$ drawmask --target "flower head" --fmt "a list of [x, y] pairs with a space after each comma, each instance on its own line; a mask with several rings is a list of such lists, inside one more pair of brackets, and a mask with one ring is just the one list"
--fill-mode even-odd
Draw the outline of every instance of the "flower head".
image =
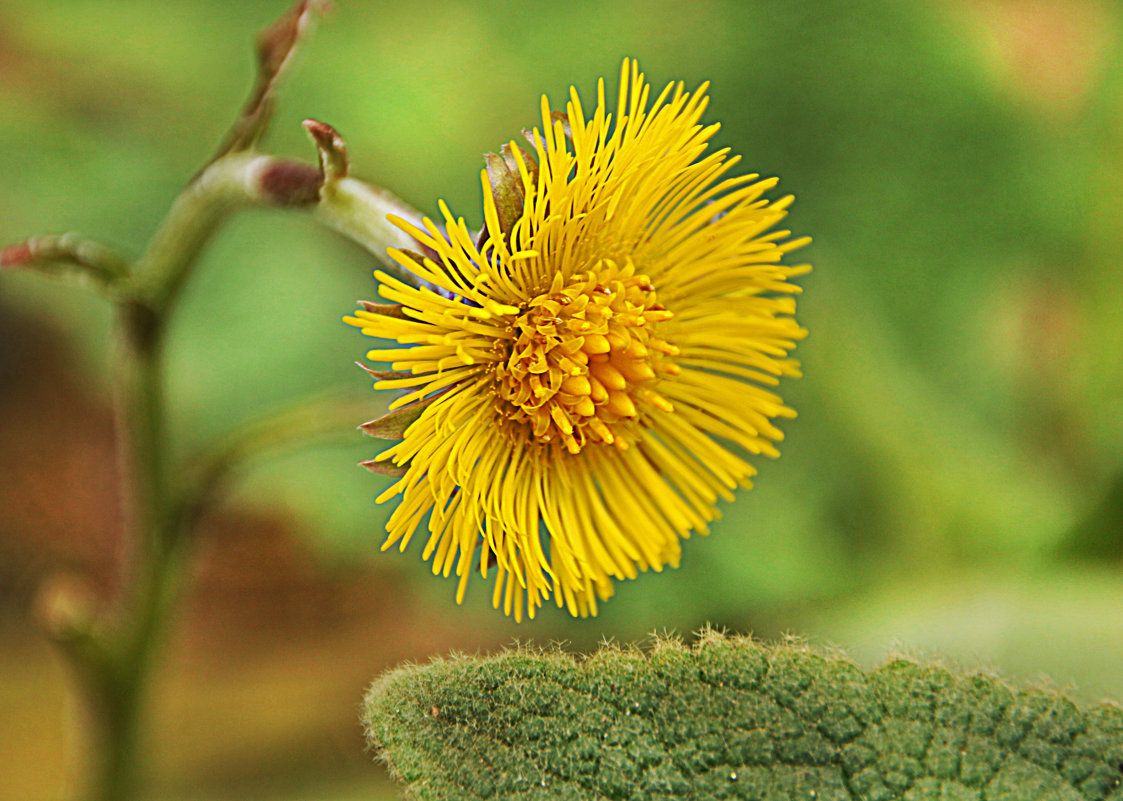
[[706, 153], [717, 126], [699, 124], [707, 102], [704, 86], [691, 94], [680, 83], [667, 86], [654, 100], [636, 64], [624, 61], [616, 110], [606, 104], [603, 81], [590, 119], [573, 89], [565, 114], [552, 114], [542, 98], [543, 126], [528, 134], [533, 154], [511, 144], [490, 158], [483, 176], [485, 229], [477, 238], [441, 203], [444, 226], [394, 221], [416, 239], [423, 254], [391, 249], [390, 256], [419, 279], [417, 287], [376, 271], [387, 305], [368, 304], [344, 320], [372, 336], [398, 341], [400, 347], [372, 349], [369, 359], [391, 363], [393, 372], [376, 372], [376, 388], [404, 390], [386, 417], [367, 425], [368, 433], [402, 438], [366, 465], [400, 475], [378, 501], [401, 495], [383, 547], [405, 546], [424, 523], [434, 573], [459, 576], [458, 602], [472, 573], [497, 571], [492, 602], [517, 619], [551, 597], [575, 615], [595, 614], [598, 600], [611, 596], [614, 581], [679, 563], [682, 539], [707, 531], [719, 500], [752, 483], [749, 455], [777, 456], [775, 419], [795, 416], [769, 388], [799, 369], [788, 353], [805, 333], [793, 318], [797, 288], [788, 280], [809, 268], [781, 264], [784, 254], [808, 242], [770, 229], [784, 217], [792, 197], [769, 200], [762, 195], [777, 183], [750, 175], [727, 177], [738, 159], [724, 150]]

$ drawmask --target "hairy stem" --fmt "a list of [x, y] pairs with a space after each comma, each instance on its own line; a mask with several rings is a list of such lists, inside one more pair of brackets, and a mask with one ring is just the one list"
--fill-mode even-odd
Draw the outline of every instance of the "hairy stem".
[[[117, 306], [116, 351], [114, 355], [114, 401], [122, 465], [126, 549], [117, 604], [103, 616], [96, 616], [80, 601], [48, 610], [49, 629], [74, 663], [87, 699], [95, 754], [87, 801], [130, 801], [138, 796], [144, 706], [154, 663], [183, 586], [193, 524], [219, 491], [222, 483], [240, 464], [297, 437], [312, 436], [342, 427], [340, 402], [326, 399], [258, 422], [214, 450], [191, 475], [174, 478], [183, 471], [169, 464], [163, 356], [165, 340], [181, 291], [206, 245], [230, 215], [245, 206], [304, 207], [321, 222], [369, 249], [397, 274], [401, 269], [384, 255], [386, 246], [416, 247], [415, 241], [385, 220], [389, 212], [418, 222], [418, 214], [389, 193], [348, 178], [342, 142], [327, 125], [313, 123], [322, 159], [319, 167], [239, 149], [229, 150], [205, 167], [181, 193], [139, 260], [131, 267], [105, 249], [73, 236], [38, 238], [0, 251], [0, 267], [32, 266], [47, 271], [64, 269], [101, 289]], [[286, 23], [300, 27], [310, 5], [300, 2]], [[247, 122], [248, 137], [267, 116]], [[325, 155], [321, 139], [328, 134], [333, 151]]]
[[157, 317], [166, 317], [175, 302], [191, 268], [211, 238], [233, 211], [251, 205], [307, 205], [315, 202], [321, 178], [318, 169], [301, 163], [284, 161], [252, 151], [243, 151], [226, 155], [209, 165], [194, 179], [177, 199], [135, 268], [135, 286], [139, 297], [145, 299]]
[[128, 531], [125, 541], [133, 549], [125, 555], [122, 592], [111, 629], [107, 663], [88, 680], [95, 726], [96, 752], [90, 797], [94, 801], [123, 801], [137, 795], [140, 716], [154, 654], [179, 584], [181, 534], [170, 514], [162, 361], [165, 318], [141, 301], [130, 299], [119, 304], [115, 372], [116, 406]]
[[326, 181], [321, 191], [323, 197], [314, 212], [315, 219], [365, 248], [381, 262], [390, 272], [408, 283], [415, 283], [416, 279], [386, 255], [387, 246], [410, 250], [420, 247], [416, 241], [386, 219], [387, 214], [394, 214], [421, 228], [421, 216], [390, 192], [348, 177], [343, 178]]
[[[247, 206], [312, 207], [329, 224], [379, 253], [387, 244], [409, 244], [383, 220], [387, 211], [408, 212], [408, 208], [388, 194], [344, 178], [326, 187], [321, 168], [246, 151], [226, 153], [204, 169], [179, 196], [133, 270], [121, 269], [114, 279], [112, 296], [117, 306], [114, 398], [122, 464], [127, 548], [117, 606], [95, 626], [75, 626], [63, 619], [55, 632], [77, 666], [88, 699], [96, 754], [88, 801], [127, 801], [137, 796], [143, 708], [153, 665], [181, 589], [191, 540], [188, 533], [224, 478], [241, 462], [296, 436], [318, 434], [339, 421], [337, 404], [314, 404], [252, 427], [213, 454], [195, 478], [173, 480], [173, 467], [169, 464], [164, 371], [164, 342], [181, 290], [208, 242], [232, 213]], [[374, 217], [376, 232], [368, 234], [355, 217]]]
[[90, 801], [123, 801], [136, 797], [139, 769], [141, 714], [153, 664], [184, 579], [188, 523], [172, 484], [168, 453], [164, 367], [165, 335], [184, 282], [208, 241], [232, 212], [251, 204], [288, 205], [309, 202], [308, 185], [318, 183], [318, 170], [252, 153], [233, 153], [209, 165], [180, 195], [125, 285], [118, 302], [115, 363], [115, 404], [121, 454], [128, 543], [119, 605], [103, 630], [105, 660], [82, 666], [94, 718], [96, 758]]
[[285, 14], [259, 36], [257, 81], [248, 103], [215, 156], [180, 194], [139, 260], [133, 266], [106, 247], [73, 234], [37, 237], [0, 250], [0, 270], [30, 268], [94, 289], [116, 302], [117, 320], [114, 361], [114, 401], [123, 479], [123, 505], [126, 516], [124, 565], [117, 604], [104, 615], [96, 614], [90, 593], [64, 582], [41, 594], [43, 622], [75, 667], [89, 712], [95, 756], [88, 801], [131, 801], [138, 793], [143, 708], [154, 661], [182, 587], [192, 524], [242, 451], [221, 450], [196, 482], [174, 487], [169, 459], [164, 380], [164, 340], [181, 290], [211, 237], [234, 211], [250, 205], [309, 207], [320, 202], [325, 176], [323, 168], [271, 157], [252, 151], [271, 121], [275, 87], [315, 15], [325, 6], [317, 0], [297, 0]]

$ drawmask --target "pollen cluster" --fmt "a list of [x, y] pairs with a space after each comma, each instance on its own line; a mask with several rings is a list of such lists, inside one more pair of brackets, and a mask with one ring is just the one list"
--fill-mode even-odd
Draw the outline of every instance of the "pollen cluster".
[[651, 280], [606, 260], [599, 271], [589, 271], [564, 283], [561, 275], [556, 276], [549, 291], [532, 299], [514, 322], [509, 357], [496, 367], [496, 392], [501, 416], [526, 427], [538, 443], [559, 442], [574, 455], [593, 442], [626, 449], [635, 435], [630, 429], [649, 406], [670, 412], [674, 406], [654, 389], [661, 375], [677, 375], [678, 367], [664, 357], [678, 355], [678, 348], [657, 336], [657, 325], [674, 315], [657, 302]]

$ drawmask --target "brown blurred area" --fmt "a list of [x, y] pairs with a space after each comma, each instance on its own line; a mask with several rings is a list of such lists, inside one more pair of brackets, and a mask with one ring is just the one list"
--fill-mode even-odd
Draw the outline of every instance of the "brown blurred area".
[[976, 2], [948, 0], [954, 11], [975, 17], [989, 49], [989, 55], [995, 78], [1023, 103], [1052, 118], [1062, 120], [1076, 114], [1086, 100], [1110, 52], [1112, 25], [1106, 4], [1076, 0], [980, 0]]
[[[383, 771], [369, 759], [358, 723], [358, 706], [364, 690], [379, 672], [401, 662], [500, 641], [500, 630], [465, 629], [454, 615], [439, 615], [415, 598], [398, 570], [366, 560], [350, 566], [324, 564], [292, 514], [282, 509], [273, 515], [229, 505], [211, 512], [199, 527], [192, 580], [153, 681], [146, 746], [152, 795], [167, 798], [312, 798], [394, 797]], [[123, 561], [117, 460], [110, 400], [72, 368], [79, 355], [49, 326], [21, 314], [0, 298], [0, 364], [0, 677], [0, 704], [5, 720], [0, 729], [0, 797], [33, 801], [69, 795], [82, 775], [83, 716], [63, 657], [47, 640], [37, 619], [43, 595], [73, 583], [93, 594], [95, 606], [113, 602]]]
[[[366, 563], [351, 569], [323, 569], [290, 518], [224, 508], [206, 520], [190, 592], [157, 674], [150, 711], [152, 783], [159, 796], [180, 798], [238, 795], [240, 786], [285, 797], [302, 787], [354, 783], [366, 793], [382, 785], [381, 773], [370, 764], [357, 723], [357, 704], [375, 673], [401, 661], [470, 645], [451, 617], [436, 619], [409, 603], [407, 587], [391, 572]], [[34, 624], [37, 595], [60, 578], [81, 576], [104, 604], [113, 597], [121, 556], [116, 458], [109, 400], [91, 391], [68, 367], [76, 356], [47, 328], [0, 303], [0, 341], [18, 344], [0, 354], [0, 644], [0, 706], [6, 713], [0, 732], [0, 769], [7, 797], [27, 800], [55, 798], [76, 780], [81, 766], [71, 763], [81, 751], [80, 711], [70, 691], [66, 665]]]

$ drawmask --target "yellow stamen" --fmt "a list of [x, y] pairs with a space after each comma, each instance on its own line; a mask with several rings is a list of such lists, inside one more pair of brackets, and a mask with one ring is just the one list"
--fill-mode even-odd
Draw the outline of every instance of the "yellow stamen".
[[651, 281], [645, 276], [633, 274], [630, 266], [621, 267], [605, 259], [597, 269], [576, 275], [566, 285], [555, 277], [548, 292], [532, 298], [514, 322], [515, 337], [496, 372], [499, 413], [506, 419], [523, 425], [538, 443], [560, 441], [568, 452], [576, 454], [591, 443], [621, 447], [636, 438], [635, 423], [645, 404], [660, 410], [667, 402], [647, 404], [658, 375], [646, 342], [650, 342], [660, 362], [668, 344], [656, 334], [656, 322], [670, 319], [669, 313], [652, 315], [652, 310], [660, 310]]

